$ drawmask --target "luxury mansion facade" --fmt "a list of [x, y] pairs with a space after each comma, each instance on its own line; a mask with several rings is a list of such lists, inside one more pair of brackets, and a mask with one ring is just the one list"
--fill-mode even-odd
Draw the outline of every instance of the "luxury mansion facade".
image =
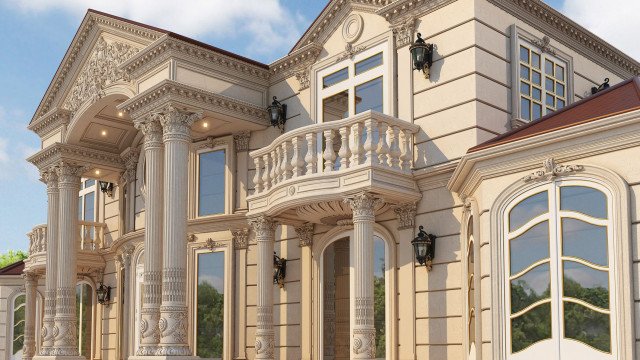
[[539, 0], [331, 0], [287, 55], [269, 65], [157, 28], [89, 9], [28, 127], [41, 138], [41, 150], [28, 159], [40, 172], [48, 196], [47, 222], [29, 232], [29, 258], [0, 271], [0, 360], [161, 360], [194, 358], [221, 359], [336, 359], [640, 360], [640, 77], [640, 64]]

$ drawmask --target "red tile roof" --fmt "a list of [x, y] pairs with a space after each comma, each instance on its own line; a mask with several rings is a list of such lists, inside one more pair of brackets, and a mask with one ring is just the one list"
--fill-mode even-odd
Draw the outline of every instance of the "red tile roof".
[[584, 99], [523, 126], [498, 136], [488, 141], [472, 147], [467, 151], [470, 153], [527, 138], [586, 123], [635, 110], [640, 109], [640, 77], [635, 77]]
[[22, 260], [15, 263], [9, 265], [2, 268], [0, 268], [0, 276], [5, 275], [21, 275], [23, 272], [25, 265], [23, 260]]

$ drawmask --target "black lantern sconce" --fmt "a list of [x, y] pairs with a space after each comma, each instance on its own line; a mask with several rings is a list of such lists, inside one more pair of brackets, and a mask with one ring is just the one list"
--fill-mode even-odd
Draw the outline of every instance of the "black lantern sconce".
[[284, 125], [286, 121], [286, 117], [287, 105], [283, 104], [278, 101], [276, 96], [274, 96], [273, 101], [271, 105], [267, 107], [267, 111], [270, 119], [271, 126], [279, 128], [284, 133]]
[[103, 305], [107, 304], [110, 300], [110, 296], [111, 288], [110, 286], [106, 286], [101, 282], [99, 287], [97, 288], [96, 293], [98, 301], [99, 304]]
[[426, 43], [422, 38], [420, 33], [418, 33], [416, 41], [409, 48], [411, 55], [414, 70], [420, 70], [424, 73], [425, 79], [429, 79], [430, 75], [430, 68], [432, 64], [433, 56], [433, 51], [434, 47], [433, 44]]
[[286, 274], [286, 266], [287, 260], [283, 258], [278, 257], [274, 251], [273, 265], [274, 269], [273, 276], [273, 283], [278, 285], [282, 289], [284, 286], [284, 281]]
[[599, 92], [607, 89], [610, 87], [609, 82], [610, 81], [609, 78], [605, 78], [604, 82], [597, 87], [592, 87], [591, 90], [591, 94], [593, 95]]
[[102, 193], [106, 193], [108, 197], [113, 197], [113, 194], [114, 184], [110, 182], [100, 181], [99, 182], [100, 189]]
[[432, 262], [434, 258], [435, 254], [435, 248], [437, 236], [430, 234], [426, 233], [423, 226], [419, 226], [419, 234], [411, 242], [414, 248], [416, 259], [420, 265], [425, 265], [429, 272], [432, 268]]

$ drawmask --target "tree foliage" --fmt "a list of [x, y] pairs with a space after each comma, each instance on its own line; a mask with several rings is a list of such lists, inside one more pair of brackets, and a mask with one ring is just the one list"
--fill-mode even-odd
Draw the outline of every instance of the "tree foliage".
[[208, 282], [204, 281], [198, 285], [197, 306], [197, 355], [201, 358], [222, 358], [223, 349], [224, 313], [224, 296], [214, 287]]
[[6, 253], [2, 254], [0, 254], [0, 268], [3, 268], [12, 264], [28, 258], [28, 253], [25, 251], [21, 250], [13, 251], [15, 250], [10, 250]]

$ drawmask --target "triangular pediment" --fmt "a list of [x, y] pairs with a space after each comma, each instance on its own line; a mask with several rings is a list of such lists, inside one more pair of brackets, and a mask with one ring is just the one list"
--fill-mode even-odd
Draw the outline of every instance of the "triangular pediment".
[[125, 82], [129, 80], [124, 72], [117, 66], [166, 33], [161, 30], [131, 21], [102, 13], [90, 9], [85, 16], [30, 123], [45, 115], [53, 108], [63, 109], [73, 113], [85, 102], [91, 98], [99, 98], [107, 87], [118, 82]]

